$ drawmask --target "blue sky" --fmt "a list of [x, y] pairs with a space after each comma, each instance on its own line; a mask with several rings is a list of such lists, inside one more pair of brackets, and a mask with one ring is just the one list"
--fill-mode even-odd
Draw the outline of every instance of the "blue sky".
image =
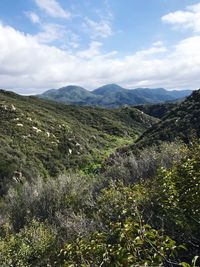
[[169, 89], [198, 88], [200, 83], [200, 1], [193, 0], [69, 0], [1, 0], [0, 5], [0, 87], [14, 90], [20, 93], [29, 94], [41, 92], [48, 88], [57, 88], [65, 85], [76, 84], [92, 89], [107, 83], [117, 83], [127, 88], [144, 87], [164, 87]]

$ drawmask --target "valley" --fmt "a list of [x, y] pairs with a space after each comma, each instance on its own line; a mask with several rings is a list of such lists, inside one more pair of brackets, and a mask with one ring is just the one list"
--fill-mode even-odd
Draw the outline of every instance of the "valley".
[[0, 0], [0, 267], [200, 267], [200, 0], [169, 1], [165, 0], [37, 0]]
[[200, 153], [199, 141], [200, 117], [200, 90], [195, 91], [184, 100], [174, 103], [161, 103], [132, 106], [125, 106], [106, 109], [101, 107], [63, 104], [33, 96], [21, 96], [9, 91], [0, 90], [0, 145], [0, 208], [0, 263], [2, 267], [15, 266], [23, 267], [46, 266], [58, 267], [73, 266], [98, 266], [103, 262], [105, 266], [189, 266], [192, 261], [198, 262], [199, 239], [200, 187], [199, 159]]
[[109, 110], [91, 107], [79, 107], [62, 105], [32, 97], [23, 97], [10, 92], [0, 91], [0, 102], [1, 124], [0, 130], [1, 142], [1, 158], [0, 177], [4, 180], [6, 176], [9, 181], [13, 176], [16, 171], [21, 172], [23, 176], [29, 178], [39, 175], [46, 176], [55, 176], [69, 169], [77, 169], [86, 172], [97, 171], [100, 166], [103, 159], [113, 152], [118, 147], [131, 143], [148, 128], [158, 120], [131, 107]]

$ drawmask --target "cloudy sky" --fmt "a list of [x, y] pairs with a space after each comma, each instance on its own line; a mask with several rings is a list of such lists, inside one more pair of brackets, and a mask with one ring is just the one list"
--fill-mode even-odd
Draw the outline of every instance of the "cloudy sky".
[[91, 90], [99, 86], [109, 83], [116, 83], [127, 88], [144, 87], [164, 87], [168, 89], [196, 89], [200, 87], [200, 1], [185, 0], [49, 0], [0, 0], [0, 88], [9, 89], [25, 94], [35, 94], [51, 88], [57, 88], [71, 84], [79, 85]]

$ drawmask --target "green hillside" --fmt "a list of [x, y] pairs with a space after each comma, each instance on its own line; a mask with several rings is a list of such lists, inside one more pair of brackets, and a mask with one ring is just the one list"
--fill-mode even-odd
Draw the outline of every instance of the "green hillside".
[[152, 104], [138, 105], [133, 107], [136, 108], [153, 117], [155, 117], [161, 119], [163, 117], [173, 109], [177, 106], [177, 103], [162, 103], [158, 104]]
[[[155, 176], [155, 165], [159, 168], [164, 167], [169, 167], [171, 164], [169, 158], [172, 160], [177, 157], [176, 152], [172, 151], [177, 151], [177, 147], [181, 147], [179, 154], [182, 150], [182, 145], [193, 143], [199, 140], [200, 136], [200, 90], [196, 90], [184, 101], [176, 104], [150, 105], [139, 106], [139, 109], [162, 118], [158, 122], [148, 129], [133, 143], [118, 149], [105, 160], [102, 171], [106, 174], [107, 177], [111, 176], [115, 179], [124, 179], [124, 173], [126, 173], [126, 179], [133, 181], [137, 181], [143, 178], [147, 178]], [[161, 116], [163, 112], [165, 115]]]
[[186, 100], [179, 104], [163, 117], [161, 121], [148, 130], [139, 138], [137, 142], [139, 146], [143, 146], [155, 144], [161, 141], [173, 141], [178, 138], [182, 140], [187, 143], [191, 141], [194, 137], [200, 137], [200, 90], [198, 90], [193, 92], [191, 96], [189, 96]]
[[[200, 131], [200, 91], [196, 91], [183, 102], [174, 107], [159, 120], [145, 114], [137, 109], [127, 107], [110, 110], [100, 108], [69, 106], [33, 97], [25, 97], [1, 90], [0, 95], [0, 112], [1, 116], [0, 133], [0, 175], [1, 181], [0, 214], [0, 266], [37, 267], [79, 267], [100, 266], [104, 267], [164, 266], [196, 267], [200, 265], [199, 253], [200, 241], [200, 204], [200, 147], [199, 143]], [[161, 113], [160, 107], [146, 108]], [[185, 142], [179, 142], [176, 138], [180, 139]]]
[[1, 90], [0, 93], [0, 112], [1, 116], [0, 127], [0, 141], [1, 145], [0, 156], [0, 167], [1, 189], [3, 191], [9, 181], [17, 175], [21, 177], [25, 177], [30, 179], [38, 175], [47, 176], [55, 176], [64, 171], [71, 168], [81, 170], [87, 173], [98, 168], [102, 160], [117, 148], [128, 143], [132, 142], [145, 130], [153, 124], [156, 120], [133, 108], [125, 108], [113, 110], [108, 110], [89, 107], [82, 107], [68, 106], [42, 100], [35, 97], [25, 97]]

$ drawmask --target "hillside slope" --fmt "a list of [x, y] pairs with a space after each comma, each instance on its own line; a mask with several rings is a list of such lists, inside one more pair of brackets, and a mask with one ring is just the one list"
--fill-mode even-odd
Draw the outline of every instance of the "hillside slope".
[[193, 138], [200, 137], [200, 90], [198, 90], [193, 92], [191, 96], [190, 96], [184, 101], [178, 105], [163, 117], [161, 121], [148, 130], [138, 139], [137, 144], [140, 146], [145, 146], [157, 143], [161, 141], [174, 141], [177, 137], [187, 143]]
[[116, 148], [131, 142], [136, 138], [157, 120], [133, 108], [126, 108], [111, 110], [89, 107], [68, 106], [32, 97], [25, 97], [9, 92], [0, 90], [0, 144], [1, 148], [0, 153], [0, 171], [1, 191], [5, 191], [5, 185], [13, 178], [20, 178], [25, 177], [31, 179], [37, 175], [47, 176], [48, 175], [55, 176], [69, 168], [80, 169], [88, 172], [91, 168], [95, 169], [104, 157], [108, 155]]
[[52, 100], [63, 103], [69, 104], [98, 106], [111, 108], [126, 105], [134, 105], [150, 103], [158, 103], [168, 101], [174, 101], [178, 99], [181, 99], [191, 94], [191, 90], [185, 90], [179, 91], [175, 90], [169, 91], [162, 88], [153, 89], [145, 88], [131, 89], [129, 90], [121, 87], [115, 84], [109, 84], [98, 88], [93, 91], [89, 91], [83, 88], [76, 86], [68, 86], [55, 90], [56, 89], [49, 90], [38, 96], [41, 98]]
[[[177, 144], [182, 143], [188, 143], [194, 140], [198, 140], [200, 137], [200, 90], [194, 91], [191, 96], [187, 97], [185, 101], [178, 103], [168, 107], [164, 106], [164, 110], [162, 105], [142, 106], [141, 109], [150, 114], [157, 114], [157, 117], [161, 116], [161, 120], [160, 120], [151, 127], [144, 132], [135, 142], [126, 146], [120, 148], [115, 152], [108, 157], [105, 162], [105, 166], [111, 165], [115, 165], [116, 159], [122, 158], [125, 162], [132, 153], [136, 156], [140, 156], [141, 151], [149, 148], [153, 151], [156, 146], [159, 151], [159, 146], [162, 151], [162, 144], [173, 142], [175, 141]], [[162, 112], [166, 113], [162, 116]]]
[[145, 113], [153, 117], [161, 119], [163, 117], [173, 109], [177, 107], [177, 103], [162, 103], [158, 104], [152, 104], [138, 105], [133, 107], [136, 108]]

